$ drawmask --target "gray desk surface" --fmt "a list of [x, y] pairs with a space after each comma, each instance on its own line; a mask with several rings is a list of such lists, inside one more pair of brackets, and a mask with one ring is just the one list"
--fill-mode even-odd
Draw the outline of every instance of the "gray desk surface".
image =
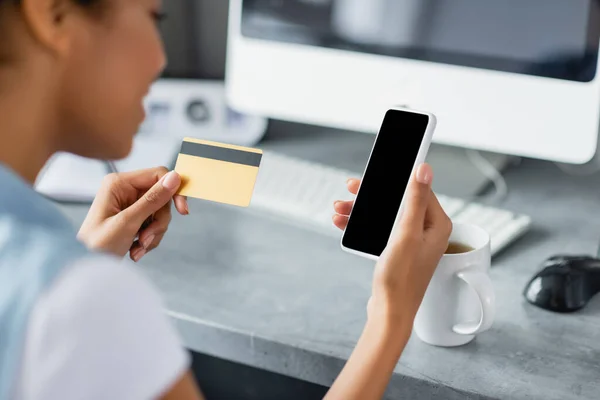
[[[351, 353], [365, 321], [365, 307], [370, 291], [372, 263], [340, 252], [337, 240], [298, 229], [285, 222], [250, 209], [238, 209], [190, 200], [191, 216], [176, 216], [162, 247], [144, 259], [141, 266], [163, 293], [169, 314], [178, 326], [186, 346], [197, 351], [256, 366], [324, 385], [330, 385]], [[495, 258], [492, 273], [498, 300], [497, 319], [492, 329], [464, 347], [449, 349], [431, 347], [412, 337], [400, 361], [387, 393], [388, 398], [425, 399], [499, 398], [504, 399], [596, 399], [600, 392], [600, 302], [594, 302], [582, 312], [571, 315], [556, 315], [533, 307], [524, 302], [521, 293], [525, 284], [546, 257], [559, 253], [594, 253], [599, 240], [600, 224], [595, 217], [600, 207], [600, 177], [572, 177], [562, 173], [554, 164], [527, 160], [519, 167], [513, 167], [505, 173], [511, 193], [502, 207], [532, 215], [536, 225], [529, 234]], [[329, 132], [309, 137], [290, 133], [267, 139], [262, 146], [355, 170], [361, 170], [372, 142], [370, 137]], [[86, 210], [85, 206], [67, 206], [66, 211], [75, 222], [81, 221]], [[288, 132], [287, 125], [279, 125], [280, 130]]]

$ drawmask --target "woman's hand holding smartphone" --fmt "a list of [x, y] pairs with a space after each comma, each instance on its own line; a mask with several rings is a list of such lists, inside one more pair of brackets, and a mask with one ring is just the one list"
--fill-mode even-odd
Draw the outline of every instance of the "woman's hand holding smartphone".
[[[433, 173], [430, 166], [419, 161], [415, 153], [409, 174], [404, 181], [399, 200], [397, 193], [389, 195], [396, 199], [382, 198], [385, 203], [397, 202], [396, 212], [392, 215], [378, 214], [379, 218], [388, 219], [382, 224], [392, 230], [386, 236], [382, 251], [377, 254], [362, 254], [354, 248], [350, 252], [377, 259], [372, 286], [372, 294], [368, 306], [368, 320], [362, 335], [349, 361], [327, 395], [327, 399], [350, 399], [381, 398], [403, 350], [410, 336], [414, 319], [435, 269], [446, 249], [453, 224], [440, 205], [431, 188]], [[348, 227], [352, 222], [352, 212], [359, 200], [364, 201], [367, 196], [360, 199], [360, 188], [365, 188], [366, 173], [362, 181], [352, 179], [348, 181], [348, 190], [357, 196], [355, 201], [339, 201], [334, 205], [335, 213], [333, 221], [338, 228], [348, 231]], [[388, 177], [378, 181], [379, 188], [373, 188], [380, 198], [387, 192], [392, 193], [407, 171], [396, 172], [390, 167]], [[366, 221], [372, 228], [383, 221]], [[368, 233], [361, 232], [357, 237], [367, 237]], [[375, 249], [367, 244], [363, 249]], [[352, 242], [360, 246], [361, 242]], [[370, 164], [375, 154], [372, 153]], [[370, 204], [371, 208], [378, 204]]]
[[436, 119], [433, 114], [399, 108], [387, 109], [366, 166], [349, 219], [341, 240], [342, 250], [367, 258], [377, 260], [385, 248], [396, 223], [404, 208], [406, 190], [411, 176], [417, 167], [425, 161], [436, 125]]
[[[409, 317], [412, 329], [412, 321], [435, 269], [446, 249], [452, 228], [452, 222], [444, 211], [431, 188], [432, 171], [428, 164], [422, 164], [416, 171], [407, 189], [405, 209], [391, 236], [388, 244], [375, 266], [372, 297], [369, 303], [369, 318], [382, 318], [389, 322], [396, 320], [402, 321]], [[335, 213], [333, 217], [334, 224], [343, 231], [346, 227], [354, 201], [340, 201], [334, 204]], [[350, 194], [356, 194], [360, 183], [359, 179], [350, 179], [347, 184]]]
[[362, 181], [350, 178], [347, 183], [349, 192], [356, 195], [355, 201], [339, 201], [334, 204], [335, 213], [333, 223], [343, 231], [342, 248], [351, 253], [377, 260], [373, 283], [373, 291], [369, 306], [369, 318], [383, 319], [387, 322], [408, 321], [412, 322], [436, 267], [445, 252], [453, 225], [432, 191], [433, 172], [430, 166], [424, 162], [432, 137], [436, 118], [430, 114], [393, 108], [387, 112], [375, 142]]

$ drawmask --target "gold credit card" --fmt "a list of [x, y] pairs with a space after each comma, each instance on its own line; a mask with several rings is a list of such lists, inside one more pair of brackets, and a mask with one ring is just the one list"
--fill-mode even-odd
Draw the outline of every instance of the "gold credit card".
[[182, 183], [178, 192], [180, 195], [202, 199], [243, 207], [249, 206], [252, 196], [262, 156], [262, 150], [191, 138], [184, 138], [176, 163], [175, 170], [182, 178]]

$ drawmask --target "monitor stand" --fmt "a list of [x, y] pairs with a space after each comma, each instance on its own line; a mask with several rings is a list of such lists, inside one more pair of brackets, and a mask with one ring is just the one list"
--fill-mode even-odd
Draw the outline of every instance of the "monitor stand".
[[[434, 180], [433, 189], [438, 193], [450, 196], [464, 198], [471, 198], [480, 194], [489, 187], [491, 182], [488, 178], [468, 157], [465, 149], [435, 144], [432, 144], [426, 161], [431, 165], [434, 171]], [[479, 152], [497, 171], [501, 172], [515, 161], [515, 157], [506, 155], [486, 152]]]

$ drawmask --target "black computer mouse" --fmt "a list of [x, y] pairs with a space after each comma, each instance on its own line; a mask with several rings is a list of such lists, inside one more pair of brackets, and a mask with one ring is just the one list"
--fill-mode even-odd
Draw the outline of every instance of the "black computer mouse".
[[600, 259], [587, 256], [579, 256], [559, 255], [550, 258], [542, 264], [542, 269], [533, 276], [526, 286], [523, 293], [527, 301], [541, 308], [555, 312], [567, 313], [579, 310], [585, 306], [596, 293], [600, 292]]

